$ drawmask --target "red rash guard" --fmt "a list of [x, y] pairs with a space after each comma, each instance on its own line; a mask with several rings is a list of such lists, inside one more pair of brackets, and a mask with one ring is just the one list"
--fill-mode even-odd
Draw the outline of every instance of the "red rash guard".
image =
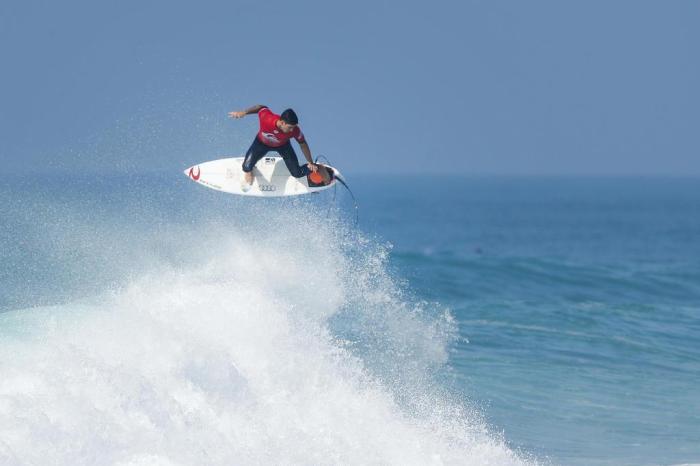
[[276, 123], [281, 117], [274, 113], [268, 108], [264, 106], [258, 113], [260, 124], [260, 128], [257, 137], [260, 142], [270, 147], [280, 147], [284, 145], [293, 137], [300, 143], [306, 142], [304, 136], [298, 125], [289, 133], [284, 133], [277, 128]]

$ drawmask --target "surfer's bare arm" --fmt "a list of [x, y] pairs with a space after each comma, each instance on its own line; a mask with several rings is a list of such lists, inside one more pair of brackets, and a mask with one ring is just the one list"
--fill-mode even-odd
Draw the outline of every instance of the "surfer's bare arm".
[[302, 152], [307, 160], [309, 169], [310, 169], [315, 172], [318, 168], [314, 162], [312, 156], [308, 143], [305, 141], [299, 143]]
[[228, 113], [229, 117], [238, 119], [250, 114], [257, 114], [262, 108], [266, 108], [268, 106], [262, 105], [256, 105], [242, 111], [233, 111]]

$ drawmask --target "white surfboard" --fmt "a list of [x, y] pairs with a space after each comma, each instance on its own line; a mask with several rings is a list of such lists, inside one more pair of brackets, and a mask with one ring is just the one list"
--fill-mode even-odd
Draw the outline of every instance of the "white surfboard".
[[321, 191], [334, 186], [338, 178], [343, 179], [337, 169], [326, 165], [332, 175], [330, 184], [315, 183], [310, 176], [299, 178], [292, 177], [281, 157], [263, 157], [256, 165], [253, 171], [254, 180], [251, 186], [244, 182], [242, 169], [243, 157], [236, 157], [210, 161], [195, 165], [185, 170], [184, 174], [194, 181], [209, 188], [237, 195], [265, 197], [274, 197], [298, 195]]

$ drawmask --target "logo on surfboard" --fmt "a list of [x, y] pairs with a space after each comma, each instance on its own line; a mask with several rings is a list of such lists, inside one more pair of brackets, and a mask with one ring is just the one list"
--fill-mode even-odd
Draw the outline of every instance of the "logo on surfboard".
[[[200, 177], [201, 173], [199, 166], [195, 166], [197, 167], [191, 167], [188, 174], [194, 181], [198, 181]], [[195, 172], [195, 168], [196, 168], [196, 175]]]

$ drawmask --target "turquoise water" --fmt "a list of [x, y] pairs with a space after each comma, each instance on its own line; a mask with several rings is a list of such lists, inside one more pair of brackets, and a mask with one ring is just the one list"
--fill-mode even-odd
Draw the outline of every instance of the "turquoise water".
[[479, 402], [490, 420], [514, 443], [549, 456], [558, 464], [666, 464], [698, 461], [700, 445], [700, 336], [700, 181], [685, 179], [603, 179], [529, 178], [525, 179], [456, 179], [420, 195], [411, 195], [398, 184], [389, 188], [389, 194], [367, 220], [385, 237], [393, 238], [395, 262], [421, 296], [449, 305], [460, 323], [460, 334], [470, 341], [457, 343], [451, 361], [455, 376], [470, 398]]
[[353, 225], [350, 199], [340, 191], [334, 205], [331, 193], [290, 200], [245, 200], [207, 190], [174, 173], [172, 177], [147, 175], [97, 178], [62, 176], [13, 179], [2, 186], [0, 295], [0, 464], [26, 464], [50, 454], [57, 464], [177, 464], [245, 462], [425, 464], [678, 464], [700, 461], [700, 180], [651, 178], [446, 178], [432, 185], [419, 178], [349, 177], [360, 206], [360, 225]]

